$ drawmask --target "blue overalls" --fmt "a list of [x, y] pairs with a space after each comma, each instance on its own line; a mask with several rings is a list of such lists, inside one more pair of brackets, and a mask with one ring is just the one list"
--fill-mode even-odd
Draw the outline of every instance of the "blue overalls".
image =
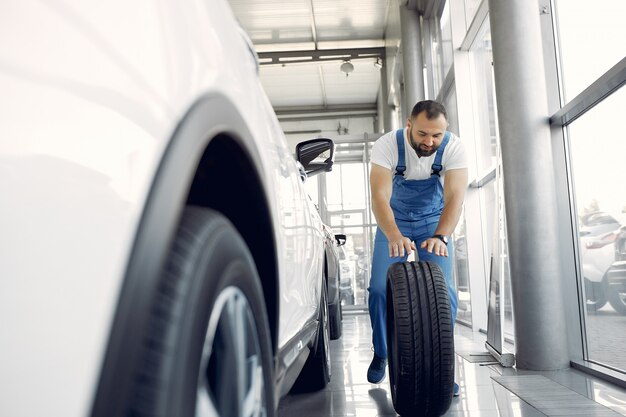
[[[438, 256], [420, 248], [420, 244], [435, 233], [444, 204], [442, 186], [438, 175], [443, 168], [441, 163], [444, 150], [449, 141], [450, 133], [446, 132], [431, 167], [431, 177], [423, 180], [406, 180], [403, 175], [406, 168], [405, 162], [404, 129], [400, 129], [395, 132], [398, 148], [398, 162], [393, 180], [393, 187], [390, 203], [396, 223], [402, 235], [412, 240], [416, 244], [420, 261], [432, 261], [439, 265], [447, 282], [453, 325], [456, 317], [458, 303], [452, 275], [454, 246], [451, 239], [448, 244], [448, 257]], [[373, 334], [374, 353], [381, 358], [387, 358], [386, 327], [386, 282], [387, 270], [392, 263], [406, 261], [408, 255], [390, 258], [387, 238], [381, 230], [377, 229], [375, 240], [369, 291], [369, 310]]]

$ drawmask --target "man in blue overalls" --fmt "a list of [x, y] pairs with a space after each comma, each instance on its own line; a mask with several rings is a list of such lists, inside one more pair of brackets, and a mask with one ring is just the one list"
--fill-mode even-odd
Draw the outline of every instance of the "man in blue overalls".
[[[455, 228], [461, 213], [468, 176], [465, 149], [459, 138], [446, 130], [448, 125], [446, 110], [440, 103], [428, 100], [416, 103], [404, 129], [388, 133], [377, 140], [372, 150], [370, 179], [373, 211], [378, 225], [375, 240], [369, 294], [369, 310], [373, 334], [374, 356], [367, 373], [368, 382], [379, 383], [384, 379], [387, 359], [386, 328], [386, 276], [388, 267], [395, 262], [404, 261], [413, 250], [417, 250], [420, 261], [434, 261], [440, 266], [447, 282], [453, 321], [455, 320], [458, 302], [452, 274], [453, 243], [449, 238]], [[458, 396], [458, 386], [455, 382], [454, 393]]]

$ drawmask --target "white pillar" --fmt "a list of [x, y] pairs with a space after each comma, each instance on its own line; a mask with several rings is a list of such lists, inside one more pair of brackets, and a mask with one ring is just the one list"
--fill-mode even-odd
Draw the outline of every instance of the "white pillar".
[[562, 369], [570, 366], [562, 291], [556, 204], [547, 94], [540, 28], [540, 10], [536, 0], [489, 0], [489, 4], [499, 127], [501, 143], [512, 291], [515, 317], [516, 346], [516, 362], [519, 369], [546, 370]]
[[409, 115], [417, 102], [425, 99], [423, 73], [422, 44], [419, 15], [417, 11], [408, 9], [404, 4], [400, 9], [401, 39], [401, 44], [403, 59], [404, 93], [404, 114]]

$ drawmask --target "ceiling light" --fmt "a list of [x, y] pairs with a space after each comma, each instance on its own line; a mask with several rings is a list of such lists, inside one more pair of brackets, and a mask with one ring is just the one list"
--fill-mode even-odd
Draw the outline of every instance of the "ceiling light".
[[348, 60], [342, 63], [340, 67], [340, 70], [346, 74], [346, 78], [354, 69], [354, 67], [352, 63]]

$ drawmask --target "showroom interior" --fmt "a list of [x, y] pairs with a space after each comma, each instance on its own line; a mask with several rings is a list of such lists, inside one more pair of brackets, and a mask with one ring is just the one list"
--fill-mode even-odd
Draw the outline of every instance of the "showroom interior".
[[[469, 152], [469, 181], [462, 215], [454, 233], [455, 279], [459, 302], [456, 328], [457, 372], [461, 371], [461, 396], [454, 399], [447, 416], [626, 415], [626, 319], [623, 296], [607, 295], [606, 273], [626, 250], [617, 235], [626, 222], [626, 189], [623, 182], [624, 137], [615, 126], [626, 107], [623, 85], [626, 77], [625, 8], [623, 1], [517, 0], [366, 0], [362, 1], [308, 0], [285, 2], [262, 0], [230, 0], [233, 11], [254, 45], [260, 61], [260, 77], [292, 150], [297, 142], [314, 137], [331, 137], [337, 146], [333, 171], [307, 179], [305, 186], [326, 224], [348, 238], [340, 250], [342, 279], [348, 283], [343, 294], [344, 336], [333, 344], [334, 381], [322, 393], [286, 396], [279, 407], [280, 416], [395, 416], [388, 391], [367, 384], [364, 373], [371, 358], [367, 290], [376, 222], [370, 205], [369, 166], [372, 144], [385, 132], [404, 127], [408, 112], [421, 98], [441, 101], [448, 109], [449, 129], [463, 139]], [[484, 352], [490, 318], [490, 301], [494, 284], [499, 286], [502, 352], [515, 354], [516, 368], [472, 363], [460, 356], [461, 351]], [[544, 391], [570, 392], [559, 402], [538, 399], [494, 381], [494, 375], [528, 377], [528, 384], [541, 384]], [[596, 279], [585, 272], [594, 268], [602, 270]], [[609, 260], [600, 261], [603, 250]]]
[[[621, 124], [626, 108], [626, 0], [109, 0], [0, 0], [0, 417], [465, 417], [626, 416], [626, 139]], [[421, 260], [401, 258], [413, 245]]]

